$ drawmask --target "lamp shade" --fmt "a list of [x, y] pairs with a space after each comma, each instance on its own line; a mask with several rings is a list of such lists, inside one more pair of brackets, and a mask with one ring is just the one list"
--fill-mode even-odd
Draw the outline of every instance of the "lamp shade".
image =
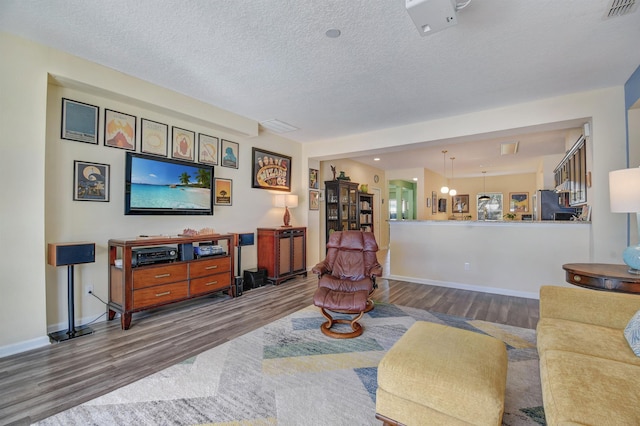
[[610, 208], [612, 212], [623, 213], [636, 213], [640, 212], [640, 168], [631, 168], [629, 169], [623, 169], [609, 172]]
[[279, 194], [274, 196], [273, 201], [273, 206], [283, 208], [287, 207], [290, 208], [294, 208], [298, 206], [298, 196], [291, 194]]

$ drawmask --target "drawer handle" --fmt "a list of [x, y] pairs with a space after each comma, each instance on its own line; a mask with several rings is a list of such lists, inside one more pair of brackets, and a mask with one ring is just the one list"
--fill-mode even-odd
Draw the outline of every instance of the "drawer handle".
[[159, 297], [169, 295], [171, 294], [171, 291], [167, 291], [165, 292], [159, 293], [154, 296]]
[[213, 281], [211, 282], [207, 282], [205, 285], [207, 286], [214, 285], [218, 283], [218, 281]]
[[574, 275], [574, 281], [579, 282], [581, 281], [581, 276], [578, 275]]
[[172, 274], [168, 273], [163, 274], [155, 275], [155, 278], [163, 278], [168, 277]]
[[214, 269], [218, 268], [218, 265], [211, 265], [213, 266], [209, 266], [204, 269], [211, 270], [209, 269]]

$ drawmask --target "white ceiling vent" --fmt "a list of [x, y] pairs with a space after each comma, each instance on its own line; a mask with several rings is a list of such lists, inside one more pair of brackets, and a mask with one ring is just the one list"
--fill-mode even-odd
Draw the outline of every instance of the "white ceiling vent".
[[638, 4], [636, 0], [611, 0], [607, 11], [605, 15], [605, 19], [625, 15], [634, 12], [637, 8]]
[[285, 133], [294, 131], [300, 129], [296, 127], [282, 121], [275, 119], [263, 121], [259, 123], [259, 124], [266, 129], [270, 130], [275, 133]]

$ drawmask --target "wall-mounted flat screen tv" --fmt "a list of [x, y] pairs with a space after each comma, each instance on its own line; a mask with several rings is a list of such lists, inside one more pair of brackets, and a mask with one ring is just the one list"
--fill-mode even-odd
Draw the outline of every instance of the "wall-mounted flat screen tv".
[[213, 190], [214, 170], [212, 166], [159, 157], [127, 152], [125, 170], [125, 215], [213, 215]]

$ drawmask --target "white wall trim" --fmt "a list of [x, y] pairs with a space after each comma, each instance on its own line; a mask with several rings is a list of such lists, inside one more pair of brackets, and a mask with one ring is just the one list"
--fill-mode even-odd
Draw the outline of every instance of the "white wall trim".
[[439, 281], [435, 280], [423, 279], [412, 277], [394, 275], [380, 277], [383, 279], [390, 279], [437, 286], [451, 288], [495, 294], [533, 299], [539, 299], [539, 294], [534, 292], [530, 292], [516, 291], [508, 289], [473, 285], [460, 283]]
[[46, 346], [51, 343], [48, 336], [43, 336], [37, 338], [24, 341], [0, 347], [0, 358], [39, 348]]

